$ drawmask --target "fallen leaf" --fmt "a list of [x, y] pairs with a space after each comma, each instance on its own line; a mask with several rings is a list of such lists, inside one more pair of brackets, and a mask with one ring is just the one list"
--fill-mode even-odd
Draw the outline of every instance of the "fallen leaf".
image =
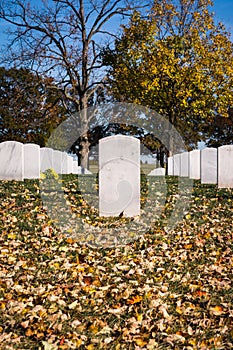
[[133, 297], [132, 298], [127, 300], [127, 303], [132, 305], [138, 303], [143, 299], [142, 296], [138, 295]]

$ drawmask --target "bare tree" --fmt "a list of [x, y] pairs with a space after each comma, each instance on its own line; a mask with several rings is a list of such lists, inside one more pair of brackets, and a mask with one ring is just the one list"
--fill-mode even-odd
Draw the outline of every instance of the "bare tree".
[[[14, 65], [26, 67], [46, 75], [52, 75], [57, 81], [57, 87], [63, 94], [67, 109], [72, 105], [73, 112], [82, 112], [81, 122], [83, 130], [88, 130], [89, 118], [85, 111], [93, 99], [93, 95], [98, 87], [103, 84], [104, 76], [104, 71], [100, 55], [107, 38], [109, 40], [118, 34], [115, 27], [119, 27], [120, 16], [129, 16], [133, 10], [146, 7], [148, 5], [140, 6], [137, 1], [121, 0], [45, 0], [38, 1], [37, 5], [31, 5], [29, 1], [21, 0], [0, 0], [0, 18], [8, 22], [9, 26], [8, 32], [10, 40], [6, 52], [10, 52], [10, 59]], [[80, 152], [81, 166], [87, 167], [88, 163], [89, 144], [87, 134], [83, 134], [80, 143]]]

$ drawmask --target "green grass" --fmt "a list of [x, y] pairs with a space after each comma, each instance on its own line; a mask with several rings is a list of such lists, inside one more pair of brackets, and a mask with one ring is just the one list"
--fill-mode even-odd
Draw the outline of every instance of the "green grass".
[[[1, 276], [0, 293], [0, 350], [15, 349], [138, 349], [233, 349], [232, 251], [233, 227], [232, 223], [233, 203], [233, 190], [219, 189], [215, 186], [202, 185], [196, 180], [190, 198], [185, 194], [179, 199], [177, 177], [166, 177], [166, 189], [161, 179], [142, 177], [141, 196], [141, 208], [148, 218], [141, 235], [137, 230], [139, 222], [130, 218], [99, 218], [97, 209], [89, 203], [98, 196], [97, 176], [64, 176], [60, 193], [63, 197], [75, 220], [79, 220], [83, 225], [82, 232], [76, 232], [72, 239], [70, 227], [59, 228], [55, 220], [51, 219], [42, 205], [41, 189], [47, 189], [38, 181], [10, 182], [0, 181], [0, 232], [0, 272]], [[110, 231], [120, 234], [122, 228], [129, 225], [131, 235], [126, 243], [108, 247], [88, 245], [84, 242], [99, 241], [97, 235], [105, 234], [110, 239]], [[165, 228], [167, 222], [173, 215], [177, 200], [190, 201], [189, 206], [177, 225], [167, 232]], [[45, 195], [54, 208], [59, 208], [59, 196], [49, 188]], [[155, 190], [156, 197], [148, 195]], [[159, 207], [157, 214], [153, 215]]]

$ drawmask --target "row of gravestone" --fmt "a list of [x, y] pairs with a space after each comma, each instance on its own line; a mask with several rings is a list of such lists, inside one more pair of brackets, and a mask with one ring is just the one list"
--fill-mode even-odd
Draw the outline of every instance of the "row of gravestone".
[[[140, 141], [130, 136], [117, 135], [104, 138], [99, 143], [99, 210], [100, 216], [117, 216], [122, 213], [126, 216], [135, 216], [140, 214]], [[24, 144], [13, 141], [0, 142], [0, 180], [20, 180], [40, 177], [40, 173], [52, 167], [57, 173], [64, 174], [74, 173], [72, 174], [90, 173], [87, 169], [83, 173], [75, 160], [66, 153], [48, 148], [41, 148], [37, 145], [33, 144]], [[233, 145], [228, 146], [222, 146], [217, 149], [213, 148], [207, 148], [203, 150], [195, 150], [178, 154], [168, 158], [168, 175], [186, 177], [194, 179], [200, 179], [202, 184], [217, 184], [222, 188], [226, 187], [233, 188]], [[152, 171], [149, 175], [165, 175], [165, 170], [160, 168]]]
[[86, 169], [82, 169], [78, 164], [71, 156], [64, 152], [45, 147], [40, 148], [40, 146], [35, 144], [24, 144], [14, 141], [6, 141], [1, 143], [0, 144], [0, 180], [18, 180], [22, 181], [25, 179], [36, 179], [40, 178], [40, 173], [48, 169], [52, 168], [59, 174], [79, 174], [83, 173], [86, 174], [91, 173]]
[[192, 179], [200, 180], [202, 184], [218, 184], [218, 188], [233, 188], [233, 145], [225, 145], [218, 148], [206, 148], [202, 150], [195, 150], [188, 152], [180, 153], [168, 158], [168, 175], [178, 176], [183, 177], [188, 177]]

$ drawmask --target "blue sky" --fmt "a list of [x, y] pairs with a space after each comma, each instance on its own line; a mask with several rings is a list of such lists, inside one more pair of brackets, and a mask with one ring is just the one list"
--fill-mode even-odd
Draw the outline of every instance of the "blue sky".
[[[233, 42], [233, 0], [213, 0], [214, 5], [213, 8], [213, 12], [215, 13], [215, 17], [218, 23], [220, 20], [226, 27], [226, 28], [230, 33], [231, 31], [231, 38]], [[6, 37], [4, 34], [4, 30], [6, 29], [6, 25], [4, 22], [0, 21], [0, 46], [4, 43], [6, 43]], [[35, 2], [38, 4], [38, 1]]]
[[214, 0], [214, 5], [213, 10], [215, 14], [215, 17], [219, 23], [220, 20], [226, 27], [226, 28], [231, 34], [232, 42], [233, 40], [233, 0]]

